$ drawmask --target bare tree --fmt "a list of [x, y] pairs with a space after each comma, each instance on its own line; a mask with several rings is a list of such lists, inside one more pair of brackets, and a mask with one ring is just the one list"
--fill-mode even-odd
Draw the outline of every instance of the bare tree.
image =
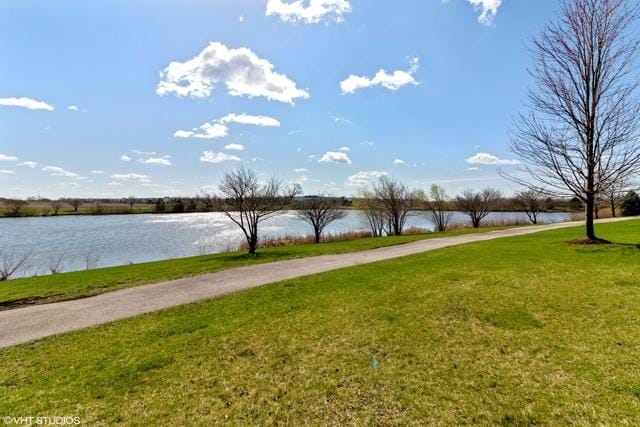
[[533, 190], [526, 190], [518, 193], [514, 199], [516, 204], [527, 216], [532, 224], [538, 224], [538, 215], [544, 210], [545, 202], [540, 193]]
[[82, 204], [80, 200], [76, 199], [73, 199], [69, 201], [69, 203], [72, 207], [74, 211], [74, 213], [77, 213], [79, 208], [81, 205]]
[[50, 203], [53, 210], [53, 215], [56, 216], [58, 215], [59, 211], [62, 207], [62, 203], [60, 201], [56, 200], [55, 200]]
[[258, 244], [258, 228], [261, 222], [281, 214], [291, 203], [293, 199], [300, 191], [299, 187], [285, 189], [281, 181], [275, 177], [271, 177], [266, 183], [261, 182], [256, 172], [243, 166], [234, 171], [227, 171], [222, 178], [219, 188], [225, 199], [223, 203], [223, 211], [235, 224], [239, 226], [245, 236], [249, 249], [249, 254], [255, 255]]
[[87, 270], [95, 269], [98, 265], [100, 260], [100, 255], [95, 253], [93, 250], [89, 250], [84, 256], [85, 268]]
[[28, 268], [28, 262], [30, 258], [30, 254], [17, 255], [12, 253], [2, 252], [4, 253], [0, 253], [0, 281], [7, 281], [13, 276], [20, 271]]
[[129, 205], [130, 213], [133, 213], [134, 209], [134, 206], [136, 202], [136, 198], [133, 196], [129, 196], [127, 199], [127, 204]]
[[47, 263], [47, 268], [51, 274], [55, 274], [60, 273], [63, 267], [63, 264], [64, 254], [59, 254], [57, 255], [53, 255], [48, 258]]
[[499, 190], [490, 188], [486, 188], [480, 192], [475, 192], [471, 190], [464, 191], [462, 195], [457, 197], [456, 202], [458, 209], [469, 216], [473, 227], [475, 228], [479, 228], [483, 219], [485, 219], [495, 208], [501, 198], [501, 194]]
[[203, 211], [207, 212], [211, 212], [215, 210], [221, 204], [218, 198], [214, 195], [212, 195], [202, 190], [199, 198], [201, 206]]
[[388, 224], [387, 217], [383, 207], [379, 200], [370, 191], [366, 190], [361, 193], [357, 206], [364, 214], [371, 231], [372, 236], [377, 237], [383, 236], [388, 232], [387, 228]]
[[372, 192], [375, 199], [377, 199], [381, 209], [384, 213], [388, 222], [388, 230], [390, 234], [401, 235], [408, 217], [416, 209], [416, 199], [415, 194], [405, 183], [389, 177], [383, 176], [373, 188]]
[[337, 220], [344, 218], [347, 214], [345, 210], [341, 208], [340, 204], [334, 200], [323, 196], [311, 197], [304, 201], [297, 211], [298, 217], [312, 226], [314, 231], [315, 243], [320, 243], [321, 237], [324, 230], [328, 225]]
[[640, 43], [633, 27], [639, 16], [640, 4], [630, 6], [628, 0], [563, 0], [559, 19], [547, 26], [540, 37], [533, 41], [532, 52], [535, 65], [531, 72], [535, 80], [537, 89], [530, 92], [530, 112], [519, 116], [511, 145], [513, 152], [524, 161], [523, 171], [528, 173], [533, 182], [526, 182], [513, 176], [509, 177], [533, 189], [546, 188], [561, 196], [575, 196], [585, 204], [585, 240], [598, 241], [594, 227], [594, 208], [598, 195], [613, 182], [638, 170], [640, 163], [640, 147], [638, 143], [640, 112], [637, 91], [640, 82], [633, 74]]
[[616, 182], [611, 183], [602, 193], [603, 199], [607, 204], [611, 211], [611, 215], [615, 218], [617, 215], [617, 210], [620, 200], [625, 193], [626, 190], [629, 185], [629, 180], [625, 179], [621, 179]]
[[97, 215], [99, 215], [103, 214], [104, 210], [104, 209], [103, 205], [101, 201], [96, 201], [94, 206], [93, 213]]
[[443, 187], [442, 187], [435, 184], [431, 186], [429, 195], [426, 206], [437, 231], [442, 232], [446, 231], [453, 216], [453, 212], [451, 208], [451, 201]]
[[26, 206], [27, 206], [28, 202], [24, 200], [16, 199], [5, 199], [5, 205], [7, 209], [10, 216], [19, 217]]

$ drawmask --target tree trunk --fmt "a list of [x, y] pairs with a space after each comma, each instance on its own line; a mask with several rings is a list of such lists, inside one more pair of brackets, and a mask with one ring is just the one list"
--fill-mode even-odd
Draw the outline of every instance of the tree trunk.
[[320, 243], [321, 239], [321, 231], [317, 229], [316, 228], [314, 235], [315, 233], [315, 242], [316, 244]]
[[610, 205], [611, 209], [612, 218], [616, 218], [616, 204], [614, 200], [612, 200]]
[[586, 209], [585, 228], [586, 239], [594, 241], [598, 239], [595, 234], [594, 220], [595, 202], [595, 198], [593, 194], [588, 194], [587, 197], [585, 211]]
[[249, 250], [249, 254], [251, 255], [255, 255], [257, 250], [257, 245], [258, 241], [257, 236], [251, 236], [249, 240], [248, 238]]

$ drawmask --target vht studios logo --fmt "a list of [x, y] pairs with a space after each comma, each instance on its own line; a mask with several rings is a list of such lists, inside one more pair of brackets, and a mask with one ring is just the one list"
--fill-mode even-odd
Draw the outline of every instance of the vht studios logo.
[[4, 425], [79, 425], [81, 421], [80, 417], [70, 416], [22, 416], [18, 417], [8, 416], [4, 416], [2, 419]]

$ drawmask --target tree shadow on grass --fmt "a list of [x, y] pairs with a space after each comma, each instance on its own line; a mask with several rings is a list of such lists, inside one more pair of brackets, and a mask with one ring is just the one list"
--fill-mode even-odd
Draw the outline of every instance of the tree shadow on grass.
[[620, 252], [624, 255], [637, 255], [640, 251], [640, 244], [628, 243], [617, 243], [613, 242], [606, 245], [595, 245], [589, 246], [589, 252], [602, 253], [602, 254], [614, 252], [620, 253]]

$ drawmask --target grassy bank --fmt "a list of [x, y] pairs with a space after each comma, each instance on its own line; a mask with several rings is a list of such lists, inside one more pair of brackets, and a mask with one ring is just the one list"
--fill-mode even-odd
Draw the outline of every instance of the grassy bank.
[[110, 203], [97, 206], [94, 204], [82, 204], [76, 209], [66, 205], [61, 206], [56, 213], [49, 203], [39, 202], [31, 202], [19, 211], [17, 215], [9, 208], [0, 204], [0, 218], [27, 217], [73, 216], [93, 216], [116, 215], [143, 214], [155, 213], [155, 205], [149, 204], [135, 204], [132, 209], [128, 204], [118, 203]]
[[279, 261], [289, 259], [360, 251], [401, 244], [424, 239], [497, 230], [505, 227], [487, 227], [479, 230], [465, 229], [442, 233], [434, 233], [376, 238], [366, 238], [332, 243], [296, 245], [283, 247], [263, 248], [257, 256], [249, 256], [244, 252], [232, 252], [115, 267], [105, 268], [12, 280], [7, 282], [0, 282], [0, 310], [28, 305], [53, 302], [96, 295], [105, 292], [139, 285], [180, 278], [254, 264]]
[[220, 299], [168, 310], [0, 352], [0, 413], [7, 415], [78, 415], [87, 423], [155, 424], [159, 419], [168, 424], [363, 424], [634, 425], [640, 423], [640, 344], [638, 340], [640, 301], [640, 221], [598, 225], [600, 235], [619, 244], [608, 246], [570, 246], [563, 242], [582, 236], [579, 228], [471, 244], [374, 264], [341, 270], [264, 287]]

